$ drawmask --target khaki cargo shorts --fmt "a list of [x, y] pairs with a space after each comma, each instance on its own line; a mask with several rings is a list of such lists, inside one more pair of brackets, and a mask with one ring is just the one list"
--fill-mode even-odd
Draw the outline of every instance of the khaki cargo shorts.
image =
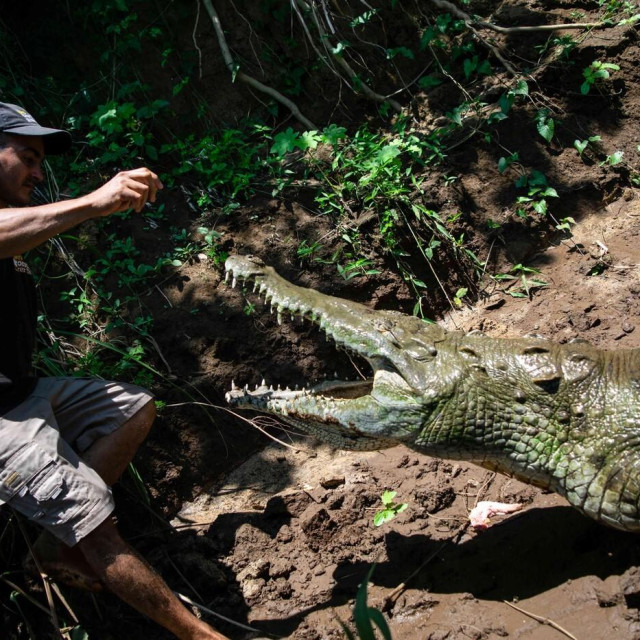
[[87, 466], [79, 456], [98, 439], [116, 430], [152, 399], [150, 393], [136, 386], [86, 378], [55, 377], [39, 379], [34, 391], [24, 402], [0, 417], [0, 504], [6, 503], [32, 521], [42, 526], [71, 547], [92, 531], [110, 515], [114, 507], [111, 491], [94, 470]]

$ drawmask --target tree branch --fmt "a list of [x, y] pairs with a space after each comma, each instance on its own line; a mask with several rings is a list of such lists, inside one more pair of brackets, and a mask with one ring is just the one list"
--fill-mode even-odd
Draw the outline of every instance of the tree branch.
[[304, 125], [308, 130], [318, 130], [317, 126], [303, 115], [295, 103], [275, 89], [266, 85], [258, 80], [238, 69], [226, 41], [219, 17], [211, 1], [212, 0], [202, 0], [205, 7], [212, 21], [225, 64], [229, 70], [234, 80], [237, 79], [269, 95], [289, 109], [294, 117]]
[[455, 5], [447, 0], [431, 0], [432, 4], [451, 13], [464, 21], [467, 25], [489, 29], [504, 34], [530, 33], [534, 32], [555, 31], [571, 29], [591, 29], [604, 28], [612, 25], [604, 21], [593, 23], [573, 23], [549, 25], [526, 26], [512, 27], [502, 27], [491, 23], [475, 20], [468, 14], [460, 9]]

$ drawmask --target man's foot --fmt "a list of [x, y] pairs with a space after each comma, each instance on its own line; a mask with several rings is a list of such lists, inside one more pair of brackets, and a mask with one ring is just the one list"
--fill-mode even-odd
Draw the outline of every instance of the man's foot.
[[[76, 588], [94, 592], [102, 591], [104, 586], [89, 565], [80, 550], [76, 547], [68, 547], [47, 532], [43, 532], [33, 545], [34, 552], [43, 571], [54, 581]], [[25, 571], [37, 578], [40, 574], [33, 557], [30, 552], [25, 558], [23, 565]]]

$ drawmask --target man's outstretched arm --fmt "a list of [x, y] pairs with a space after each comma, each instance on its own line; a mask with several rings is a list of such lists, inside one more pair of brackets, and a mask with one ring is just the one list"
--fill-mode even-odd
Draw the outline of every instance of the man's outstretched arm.
[[67, 230], [88, 219], [105, 216], [131, 209], [140, 212], [147, 202], [155, 202], [157, 191], [162, 189], [163, 185], [156, 174], [145, 167], [121, 172], [97, 190], [79, 198], [38, 206], [0, 209], [0, 258], [6, 258], [21, 254], [35, 247], [58, 234]]

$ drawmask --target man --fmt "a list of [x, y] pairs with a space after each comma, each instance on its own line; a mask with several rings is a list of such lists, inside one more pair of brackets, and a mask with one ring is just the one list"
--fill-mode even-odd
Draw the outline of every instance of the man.
[[30, 365], [35, 341], [36, 308], [34, 287], [28, 267], [20, 255], [82, 221], [132, 209], [139, 213], [147, 202], [154, 202], [163, 183], [146, 167], [120, 173], [97, 190], [77, 199], [37, 206], [29, 206], [34, 186], [43, 180], [42, 165], [45, 155], [64, 153], [71, 145], [69, 132], [41, 127], [22, 107], [0, 102], [0, 296], [3, 301], [0, 310], [0, 504], [4, 502], [47, 530], [35, 548], [42, 568], [53, 575], [84, 580], [85, 586], [103, 586], [180, 638], [226, 640], [223, 636], [197, 618], [181, 604], [163, 580], [122, 540], [112, 520], [113, 501], [109, 487], [118, 480], [149, 431], [155, 416], [154, 401], [148, 392], [132, 385], [77, 378], [34, 378]]

